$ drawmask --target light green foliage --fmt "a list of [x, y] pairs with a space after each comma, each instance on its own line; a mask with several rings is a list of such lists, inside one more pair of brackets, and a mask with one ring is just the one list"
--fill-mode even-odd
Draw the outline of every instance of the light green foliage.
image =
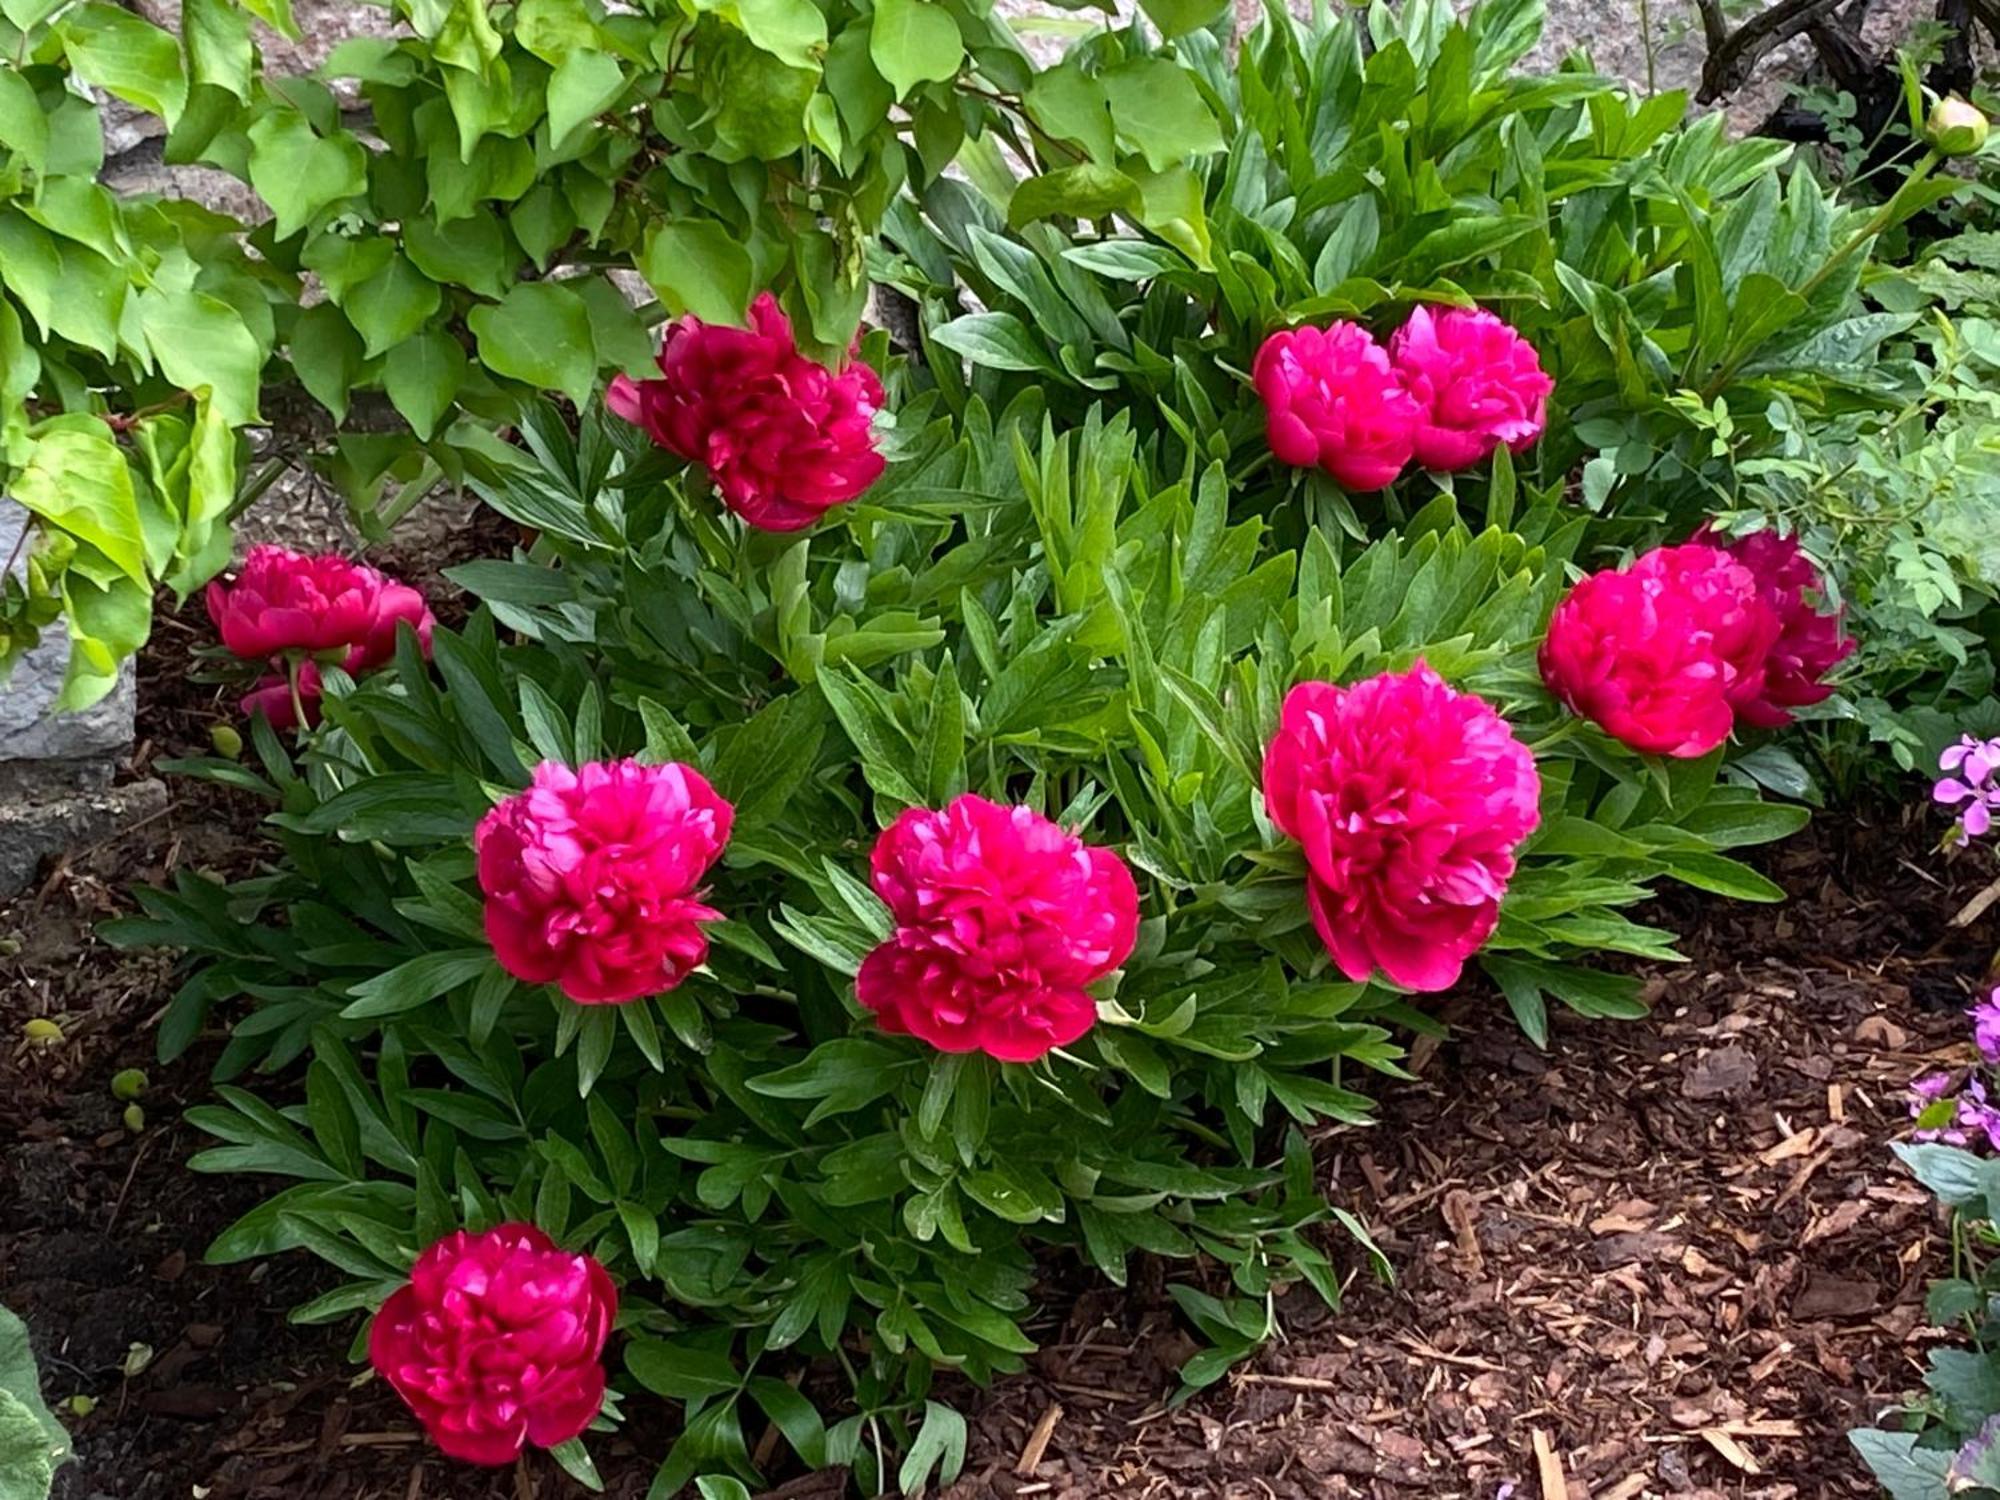
[[[22, 4], [0, 11], [0, 487], [35, 510], [34, 565], [0, 600], [0, 670], [60, 616], [74, 641], [64, 707], [80, 707], [111, 687], [118, 662], [146, 638], [151, 591], [162, 581], [184, 596], [228, 561], [228, 517], [271, 476], [239, 474], [245, 429], [273, 424], [282, 454], [319, 465], [344, 488], [371, 536], [420, 496], [409, 477], [481, 473], [492, 430], [545, 390], [582, 402], [609, 372], [646, 366], [653, 327], [667, 311], [738, 321], [756, 287], [776, 286], [809, 345], [829, 354], [851, 342], [862, 309], [864, 245], [893, 195], [940, 172], [980, 105], [969, 91], [1022, 88], [1030, 66], [1005, 26], [959, 0], [912, 0], [898, 9], [839, 0], [745, 0], [695, 7], [659, 0], [613, 10], [594, 0], [398, 1], [396, 38], [357, 37], [336, 49], [316, 78], [275, 78], [261, 68], [260, 44], [292, 21], [272, 0], [190, 0], [177, 36], [112, 4]], [[73, 84], [88, 84], [162, 118], [167, 162], [216, 168], [240, 178], [272, 212], [255, 229], [180, 201], [120, 200], [94, 182], [105, 153], [96, 110]], [[649, 278], [662, 303], [634, 307], [607, 277], [621, 267]], [[359, 90], [365, 109], [343, 112], [334, 82]]]
[[39, 1379], [25, 1324], [12, 1312], [0, 1306], [0, 1500], [44, 1500], [52, 1484], [55, 1469], [70, 1458], [70, 1440], [67, 1432], [41, 1399]]

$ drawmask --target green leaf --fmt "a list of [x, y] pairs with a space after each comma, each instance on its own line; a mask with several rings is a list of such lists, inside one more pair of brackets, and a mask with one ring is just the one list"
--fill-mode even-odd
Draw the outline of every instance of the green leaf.
[[819, 7], [808, 0], [727, 0], [717, 8], [717, 13], [737, 26], [752, 43], [794, 68], [816, 68], [826, 51], [828, 38], [825, 17]]
[[714, 127], [721, 160], [752, 158], [771, 162], [791, 154], [806, 142], [805, 113], [821, 77], [817, 68], [792, 67], [743, 37], [729, 33], [713, 52]]
[[56, 29], [74, 72], [83, 79], [174, 125], [187, 100], [187, 81], [182, 71], [180, 47], [169, 32], [117, 6], [89, 0], [65, 13]]
[[957, 1478], [963, 1465], [967, 1443], [967, 1429], [963, 1416], [952, 1408], [936, 1401], [926, 1401], [924, 1421], [904, 1460], [898, 1475], [898, 1486], [903, 1494], [912, 1495], [921, 1493], [935, 1469], [939, 1489], [948, 1486]]
[[281, 107], [265, 114], [249, 128], [248, 172], [252, 186], [274, 211], [276, 237], [283, 240], [303, 229], [322, 208], [367, 190], [366, 153], [357, 139], [343, 131], [331, 139], [318, 135], [302, 111]]
[[382, 382], [387, 395], [420, 440], [428, 441], [462, 385], [467, 364], [466, 356], [454, 338], [441, 330], [434, 329], [416, 335], [390, 351], [383, 367]]
[[1115, 159], [1114, 129], [1104, 83], [1084, 71], [1079, 61], [1071, 57], [1059, 67], [1038, 72], [1022, 100], [1030, 118], [1050, 136], [1082, 146], [1092, 161], [1108, 167]]
[[423, 954], [351, 987], [350, 1002], [341, 1012], [343, 1019], [366, 1019], [396, 1014], [413, 1009], [482, 975], [495, 963], [490, 949], [464, 949]]
[[213, 296], [195, 291], [168, 293], [151, 288], [139, 298], [141, 322], [162, 374], [175, 385], [190, 392], [209, 386], [214, 404], [231, 426], [243, 426], [258, 420], [258, 394], [265, 353], [235, 307]]
[[870, 55], [882, 77], [889, 82], [899, 99], [906, 97], [918, 84], [929, 81], [947, 81], [955, 78], [964, 57], [963, 40], [949, 10], [928, 0], [877, 0], [870, 26]]
[[404, 224], [403, 248], [417, 268], [434, 281], [466, 287], [488, 298], [501, 299], [516, 281], [517, 259], [498, 218], [482, 205], [442, 226], [425, 217]]
[[626, 1369], [645, 1387], [660, 1395], [681, 1400], [696, 1400], [732, 1394], [742, 1388], [743, 1378], [726, 1355], [649, 1338], [630, 1341], [625, 1352]]
[[569, 1476], [591, 1492], [602, 1492], [604, 1486], [592, 1459], [582, 1440], [579, 1436], [548, 1448], [549, 1455]]
[[551, 142], [561, 143], [571, 132], [609, 108], [624, 90], [625, 78], [616, 58], [607, 52], [578, 50], [571, 52], [556, 68], [547, 85], [548, 128]]
[[[24, 1452], [33, 1451], [50, 1469], [69, 1459], [71, 1446], [68, 1432], [43, 1403], [28, 1330], [20, 1318], [4, 1307], [0, 1307], [0, 1398], [10, 1397], [38, 1430], [38, 1437], [31, 1439], [16, 1419], [12, 1429], [0, 1434], [0, 1476], [11, 1473]], [[6, 1419], [0, 1417], [0, 1430], [7, 1427]]]
[[1672, 877], [1691, 887], [1738, 900], [1778, 903], [1786, 898], [1784, 889], [1748, 866], [1719, 855], [1664, 850], [1656, 857]]
[[1953, 1454], [1951, 1450], [1917, 1448], [1917, 1432], [1892, 1432], [1876, 1429], [1859, 1429], [1848, 1432], [1849, 1440], [1893, 1500], [1943, 1500], [1952, 1493], [1948, 1480]]
[[1112, 120], [1122, 141], [1142, 155], [1151, 169], [1157, 172], [1185, 163], [1188, 157], [1220, 151], [1225, 144], [1218, 125], [1189, 74], [1174, 62], [1159, 56], [1129, 61], [1101, 75]]
[[182, 0], [181, 23], [192, 82], [221, 88], [240, 100], [249, 101], [254, 55], [249, 18], [229, 0]]
[[559, 391], [580, 407], [587, 403], [596, 380], [597, 363], [587, 307], [575, 293], [553, 283], [526, 283], [515, 287], [499, 305], [475, 308], [468, 317], [481, 360], [496, 373], [528, 383], [543, 391]]
[[14, 475], [10, 486], [13, 497], [32, 512], [91, 545], [137, 585], [148, 586], [143, 528], [130, 468], [123, 453], [105, 432], [63, 428], [48, 432], [35, 442], [26, 465]]
[[1227, 0], [1141, 0], [1141, 8], [1166, 40], [1210, 26], [1229, 10]]
[[1008, 226], [1016, 228], [1038, 220], [1051, 218], [1094, 219], [1117, 213], [1137, 221], [1143, 210], [1143, 198], [1137, 181], [1112, 167], [1085, 164], [1043, 174], [1019, 184], [1008, 203]]
[[293, 328], [288, 349], [294, 370], [304, 388], [332, 414], [337, 425], [346, 419], [350, 391], [359, 379], [365, 359], [363, 342], [339, 307], [328, 301], [302, 310]]
[[48, 121], [34, 87], [20, 73], [0, 66], [0, 145], [16, 153], [25, 164], [39, 175], [45, 171], [49, 141]]
[[[352, 286], [339, 300], [354, 328], [362, 335], [365, 357], [373, 359], [418, 333], [440, 307], [441, 295], [438, 286], [420, 272], [408, 257], [395, 253], [381, 270]], [[475, 309], [473, 317], [487, 309]]]
[[1002, 312], [969, 314], [933, 330], [932, 339], [939, 345], [961, 355], [976, 366], [994, 370], [1059, 372], [1047, 350], [1015, 315]]
[[639, 263], [640, 272], [673, 314], [691, 313], [706, 322], [740, 326], [744, 321], [752, 289], [753, 268], [742, 238], [711, 219], [691, 218], [657, 226], [648, 234]]

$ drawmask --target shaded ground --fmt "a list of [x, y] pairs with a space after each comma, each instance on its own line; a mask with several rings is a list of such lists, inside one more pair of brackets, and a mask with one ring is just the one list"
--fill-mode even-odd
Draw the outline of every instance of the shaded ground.
[[[1920, 1290], [1941, 1259], [1936, 1220], [1882, 1145], [1904, 1122], [1902, 1084], [1916, 1070], [1966, 1057], [1960, 1010], [1997, 934], [1994, 916], [1942, 942], [1975, 871], [1939, 878], [1922, 849], [1923, 832], [1857, 829], [1796, 840], [1770, 867], [1796, 899], [1781, 910], [1690, 903], [1678, 913], [1694, 963], [1655, 979], [1652, 1024], [1558, 1023], [1550, 1052], [1535, 1053], [1496, 1005], [1462, 1006], [1457, 1038], [1416, 1058], [1419, 1083], [1386, 1090], [1382, 1128], [1327, 1138], [1320, 1156], [1332, 1192], [1367, 1221], [1399, 1271], [1392, 1289], [1357, 1271], [1343, 1312], [1287, 1305], [1288, 1342], [1185, 1408], [1165, 1404], [1191, 1345], [1152, 1279], [1128, 1299], [1052, 1266], [1034, 1372], [973, 1401], [974, 1450], [954, 1497], [1450, 1497], [1632, 1500], [1644, 1494], [1772, 1500], [1874, 1494], [1840, 1434], [1914, 1384], [1925, 1346]], [[209, 1053], [164, 1070], [151, 1064], [150, 1022], [172, 989], [161, 959], [112, 953], [88, 935], [123, 883], [188, 865], [239, 872], [260, 850], [244, 808], [182, 785], [166, 819], [77, 858], [0, 917], [0, 1289], [36, 1330], [50, 1399], [95, 1398], [57, 1492], [74, 1500], [185, 1500], [199, 1485], [212, 1500], [500, 1500], [576, 1492], [544, 1458], [489, 1475], [449, 1465], [424, 1448], [395, 1399], [345, 1361], [351, 1328], [293, 1329], [282, 1314], [329, 1281], [301, 1256], [253, 1268], [203, 1267], [203, 1246], [260, 1193], [250, 1180], [197, 1178], [181, 1165], [203, 1142], [178, 1116], [205, 1095]], [[165, 628], [142, 678], [142, 759], [201, 746], [216, 712], [213, 691], [189, 682], [186, 631]], [[641, 1496], [674, 1430], [661, 1406], [635, 1401], [631, 1440], [593, 1443], [613, 1495]], [[108, 1083], [122, 1066], [147, 1068], [146, 1129], [127, 1131]], [[21, 1021], [60, 1017], [66, 1039], [46, 1051], [21, 1042]], [[783, 1494], [837, 1493], [808, 1479]]]

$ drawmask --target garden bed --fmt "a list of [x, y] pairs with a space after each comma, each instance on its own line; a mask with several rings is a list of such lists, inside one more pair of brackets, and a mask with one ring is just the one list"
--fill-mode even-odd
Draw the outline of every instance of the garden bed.
[[[1165, 1408], [1192, 1343], [1146, 1270], [1123, 1295], [1062, 1261], [1048, 1265], [1032, 1369], [972, 1403], [973, 1441], [959, 1495], [1496, 1495], [1614, 1497], [1654, 1493], [1816, 1497], [1874, 1492], [1842, 1435], [1918, 1381], [1923, 1348], [1922, 1285], [1940, 1261], [1931, 1205], [1883, 1149], [1905, 1115], [1903, 1083], [1931, 1061], [1963, 1050], [1963, 976], [1978, 971], [1975, 937], [1945, 926], [1965, 896], [1924, 852], [1932, 831], [1829, 821], [1765, 862], [1792, 902], [1758, 909], [1687, 903], [1689, 965], [1651, 978], [1656, 1025], [1558, 1021], [1549, 1053], [1534, 1051], [1498, 1002], [1459, 1002], [1452, 1041], [1416, 1052], [1417, 1083], [1384, 1088], [1382, 1129], [1320, 1140], [1322, 1179], [1367, 1222], [1398, 1272], [1393, 1288], [1352, 1267], [1346, 1307], [1331, 1316], [1304, 1297], [1285, 1308], [1286, 1339], [1187, 1406]], [[246, 1273], [201, 1265], [205, 1243], [259, 1196], [253, 1178], [196, 1179], [180, 1165], [200, 1143], [179, 1112], [204, 1098], [211, 1050], [158, 1069], [149, 1024], [168, 992], [165, 958], [111, 951], [88, 934], [126, 881], [189, 865], [240, 873], [257, 857], [254, 809], [185, 781], [167, 818], [80, 857], [0, 916], [5, 1036], [31, 1015], [66, 1015], [60, 1047], [0, 1053], [1, 1286], [37, 1332], [50, 1400], [92, 1396], [58, 1495], [264, 1497], [558, 1495], [574, 1489], [542, 1454], [489, 1478], [439, 1460], [393, 1395], [346, 1360], [351, 1327], [293, 1328], [284, 1312], [334, 1279], [301, 1255]], [[206, 734], [207, 700], [186, 679], [170, 621], [143, 674], [141, 757], [187, 750]], [[597, 1454], [612, 1495], [641, 1495], [674, 1432], [650, 1398]], [[109, 1080], [122, 1067], [147, 1068], [146, 1130], [126, 1131]], [[778, 1493], [838, 1493], [837, 1480], [820, 1475]]]

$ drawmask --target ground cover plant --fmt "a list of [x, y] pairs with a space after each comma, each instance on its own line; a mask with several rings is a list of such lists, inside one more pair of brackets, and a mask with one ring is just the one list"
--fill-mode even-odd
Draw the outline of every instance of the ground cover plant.
[[[1798, 716], [1837, 713], [1858, 653], [1834, 581], [1741, 483], [1803, 427], [1890, 409], [1907, 387], [1879, 350], [1915, 320], [1859, 301], [1876, 239], [1950, 190], [1927, 155], [1886, 203], [1851, 210], [1776, 149], [1581, 73], [1516, 77], [1540, 19], [1533, 5], [1266, 19], [1231, 68], [1214, 18], [1167, 6], [1034, 72], [996, 21], [925, 1], [860, 13], [760, 9], [697, 19], [460, 2], [408, 14], [416, 38], [350, 51], [384, 142], [359, 183], [260, 228], [259, 264], [328, 281], [331, 255], [381, 259], [288, 324], [289, 366], [330, 412], [378, 377], [409, 431], [337, 430], [328, 451], [366, 499], [391, 468], [413, 493], [447, 473], [518, 530], [510, 552], [450, 570], [474, 607], [448, 624], [404, 581], [350, 559], [257, 548], [203, 593], [241, 725], [181, 770], [264, 800], [277, 853], [230, 885], [185, 870], [109, 934], [187, 955], [161, 1053], [225, 1033], [196, 1169], [291, 1180], [213, 1245], [220, 1263], [307, 1249], [349, 1278], [297, 1314], [355, 1325], [355, 1344], [449, 1456], [497, 1464], [538, 1446], [590, 1483], [590, 1433], [679, 1412], [655, 1493], [739, 1494], [780, 1462], [848, 1466], [868, 1493], [950, 1477], [965, 1453], [962, 1386], [1023, 1368], [1039, 1271], [1067, 1257], [1120, 1284], [1152, 1257], [1201, 1347], [1180, 1371], [1198, 1389], [1276, 1334], [1282, 1294], [1388, 1270], [1360, 1216], [1323, 1196], [1314, 1143], [1363, 1126], [1445, 992], [1488, 993], [1542, 1044], [1552, 1002], [1600, 1019], [1643, 1017], [1637, 962], [1680, 956], [1647, 904], [1667, 884], [1754, 902], [1782, 892], [1734, 853], [1798, 830], [1808, 775], [1780, 740]], [[506, 211], [505, 249], [551, 170], [567, 204], [599, 153], [626, 186], [559, 279], [495, 262], [494, 282], [436, 295], [401, 339], [479, 356], [428, 406], [361, 326], [374, 277], [422, 276], [424, 235]], [[343, 123], [253, 77], [207, 145], [295, 126], [344, 157]], [[798, 107], [763, 152], [736, 138], [742, 63]], [[613, 305], [603, 265], [637, 245], [662, 306]], [[854, 339], [867, 271], [917, 318]], [[363, 350], [316, 389], [307, 319]], [[77, 52], [66, 18], [37, 16], [35, 55]], [[442, 189], [483, 160], [493, 171], [463, 205]], [[881, 142], [881, 160], [850, 161], [838, 130]]]

